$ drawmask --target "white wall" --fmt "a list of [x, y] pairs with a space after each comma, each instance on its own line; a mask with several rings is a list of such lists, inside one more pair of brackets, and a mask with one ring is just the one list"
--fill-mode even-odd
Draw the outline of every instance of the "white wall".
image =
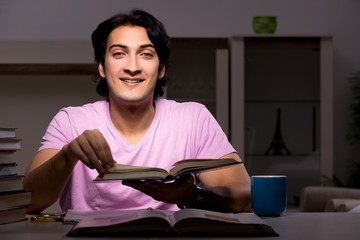
[[[81, 105], [86, 103], [95, 101], [100, 98], [94, 90], [96, 85], [92, 76], [77, 76], [65, 75], [61, 76], [43, 75], [33, 75], [29, 76], [19, 75], [0, 75], [0, 125], [17, 127], [16, 133], [18, 137], [24, 139], [21, 143], [22, 150], [15, 153], [15, 159], [18, 163], [17, 170], [18, 174], [24, 174], [29, 163], [39, 147], [41, 139], [44, 134], [47, 127], [52, 118], [58, 111], [61, 107]], [[61, 211], [57, 202], [47, 211], [52, 212], [56, 212]]]
[[[83, 41], [89, 40], [91, 33], [99, 22], [120, 11], [140, 7], [150, 12], [164, 22], [170, 36], [175, 37], [230, 37], [234, 35], [241, 35], [252, 34], [251, 20], [253, 15], [276, 15], [278, 19], [277, 34], [302, 35], [332, 35], [334, 39], [335, 113], [334, 125], [335, 147], [335, 173], [344, 181], [348, 172], [348, 161], [359, 159], [359, 151], [353, 147], [349, 147], [345, 140], [346, 124], [349, 120], [349, 105], [352, 100], [347, 78], [352, 72], [360, 71], [360, 38], [359, 23], [360, 1], [356, 0], [245, 0], [184, 0], [180, 1], [172, 0], [163, 1], [159, 0], [134, 0], [130, 1], [120, 0], [79, 0], [75, 1], [67, 0], [58, 1], [42, 0], [0, 0], [0, 62], [59, 62], [67, 61], [72, 62], [91, 61], [92, 56], [88, 55], [77, 58], [76, 50], [88, 48], [77, 47], [68, 55], [61, 55], [52, 45], [36, 49], [27, 46], [35, 40], [51, 40], [62, 41], [75, 40]], [[34, 124], [41, 124], [43, 130], [48, 119], [37, 119], [28, 123], [27, 119], [31, 112], [22, 111], [25, 105], [27, 109], [36, 108], [37, 100], [36, 94], [32, 94], [37, 83], [32, 80], [25, 81], [24, 90], [20, 92], [12, 90], [20, 95], [3, 96], [4, 86], [11, 83], [4, 81], [3, 76], [0, 80], [1, 115], [0, 125], [16, 125], [30, 128]], [[40, 112], [47, 112], [47, 116], [55, 112], [54, 108], [70, 104], [75, 105], [97, 97], [82, 98], [76, 91], [86, 94], [82, 88], [88, 88], [89, 94], [93, 94], [93, 86], [87, 85], [88, 81], [84, 80], [80, 82], [70, 99], [65, 98], [68, 93], [67, 88], [63, 87], [63, 94], [50, 95], [43, 98], [42, 105], [49, 101], [52, 105], [56, 101], [56, 107], [49, 107]], [[39, 83], [50, 92], [59, 87], [68, 85], [61, 80], [52, 80]], [[9, 40], [13, 46], [16, 42], [18, 47], [6, 48]], [[21, 97], [22, 105], [12, 100]], [[40, 133], [30, 141], [38, 142]], [[25, 153], [32, 153], [34, 148]], [[31, 157], [26, 155], [27, 162]], [[9, 106], [5, 110], [4, 105]]]

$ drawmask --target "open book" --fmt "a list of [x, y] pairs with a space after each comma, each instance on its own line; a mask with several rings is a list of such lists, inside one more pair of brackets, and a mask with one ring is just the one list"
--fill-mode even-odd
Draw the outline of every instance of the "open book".
[[109, 211], [108, 216], [104, 211], [100, 211], [98, 217], [94, 211], [87, 216], [83, 216], [81, 219], [66, 236], [149, 236], [169, 236], [173, 235], [192, 236], [279, 236], [276, 232], [260, 218], [252, 213], [223, 213], [189, 208], [180, 210], [175, 212], [171, 211], [147, 209], [118, 211]]
[[161, 168], [147, 167], [136, 166], [117, 164], [112, 168], [107, 170], [103, 175], [99, 175], [94, 181], [107, 180], [131, 180], [150, 179], [169, 180], [173, 180], [178, 176], [193, 173], [216, 168], [243, 163], [231, 158], [227, 158], [225, 159], [189, 159], [183, 160], [176, 162], [170, 170], [166, 170]]

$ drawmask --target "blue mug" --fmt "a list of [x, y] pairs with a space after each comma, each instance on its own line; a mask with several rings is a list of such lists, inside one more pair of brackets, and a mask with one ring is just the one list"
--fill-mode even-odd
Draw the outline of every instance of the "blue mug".
[[263, 216], [279, 216], [283, 214], [286, 210], [287, 202], [287, 176], [271, 175], [258, 175], [256, 176], [251, 176], [251, 206], [252, 210], [256, 215]]

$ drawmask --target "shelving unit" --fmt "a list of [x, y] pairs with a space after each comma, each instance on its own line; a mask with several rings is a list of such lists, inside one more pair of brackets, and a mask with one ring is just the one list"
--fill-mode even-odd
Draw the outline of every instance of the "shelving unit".
[[[332, 176], [333, 172], [333, 71], [332, 38], [327, 36], [290, 36], [268, 35], [235, 36], [231, 40], [231, 112], [230, 137], [233, 145], [245, 162], [250, 175], [259, 174], [285, 174], [289, 176], [290, 197], [296, 196], [303, 185], [319, 184], [321, 176]], [[276, 127], [278, 108], [281, 112], [280, 116], [282, 139], [291, 155], [274, 156], [265, 154], [273, 139]]]

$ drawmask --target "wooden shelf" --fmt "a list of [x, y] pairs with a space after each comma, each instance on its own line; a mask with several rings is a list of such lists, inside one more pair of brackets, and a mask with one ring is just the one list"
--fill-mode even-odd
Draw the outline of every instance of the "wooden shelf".
[[0, 64], [0, 75], [22, 75], [26, 74], [27, 75], [98, 75], [97, 64]]

